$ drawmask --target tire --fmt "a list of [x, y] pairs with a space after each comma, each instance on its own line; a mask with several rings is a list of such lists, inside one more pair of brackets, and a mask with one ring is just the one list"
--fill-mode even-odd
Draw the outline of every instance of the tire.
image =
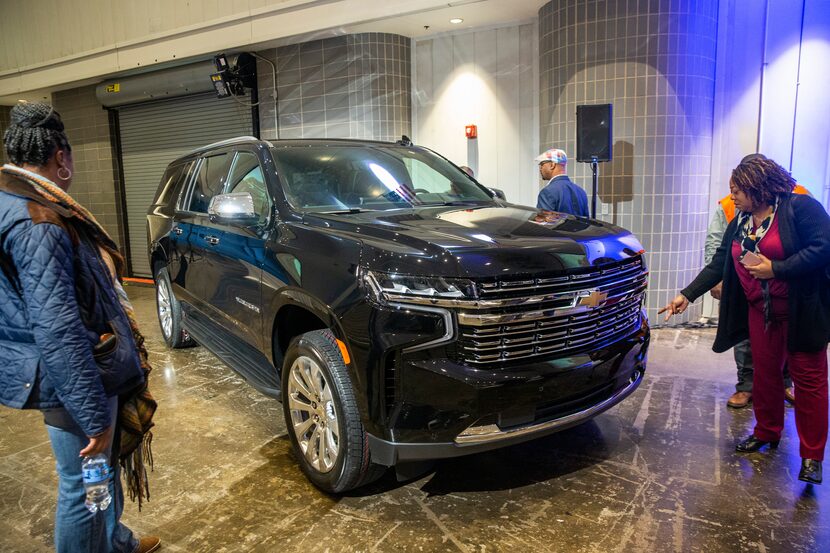
[[301, 468], [311, 482], [324, 491], [331, 493], [341, 493], [367, 484], [381, 476], [387, 468], [371, 463], [367, 436], [362, 424], [359, 410], [348, 372], [333, 334], [326, 329], [306, 333], [293, 339], [286, 353], [282, 373], [282, 404], [287, 428], [295, 455]]
[[174, 348], [181, 348], [193, 346], [195, 342], [183, 328], [182, 323], [182, 313], [180, 304], [174, 295], [167, 270], [163, 267], [155, 275], [156, 291], [157, 314], [161, 330], [162, 336], [169, 347]]

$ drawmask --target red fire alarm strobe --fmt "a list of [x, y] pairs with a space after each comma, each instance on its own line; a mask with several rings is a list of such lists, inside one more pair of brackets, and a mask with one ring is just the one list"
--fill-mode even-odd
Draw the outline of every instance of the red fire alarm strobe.
[[466, 138], [470, 139], [474, 139], [477, 138], [477, 126], [475, 125], [468, 125], [466, 126], [465, 127], [465, 132]]

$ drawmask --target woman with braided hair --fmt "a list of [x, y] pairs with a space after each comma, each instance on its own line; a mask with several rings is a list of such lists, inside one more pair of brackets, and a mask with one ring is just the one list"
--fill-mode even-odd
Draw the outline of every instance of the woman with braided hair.
[[[55, 547], [59, 553], [103, 552], [146, 553], [159, 549], [159, 538], [146, 537], [139, 540], [119, 521], [123, 508], [123, 495], [116, 462], [109, 462], [116, 469], [110, 481], [111, 506], [92, 514], [86, 507], [80, 458], [101, 453], [117, 459], [122, 452], [118, 396], [133, 405], [140, 393], [152, 411], [156, 406], [146, 389], [147, 362], [145, 349], [119, 278], [124, 263], [114, 243], [86, 209], [77, 204], [67, 193], [73, 177], [72, 151], [59, 115], [51, 106], [41, 103], [21, 103], [11, 108], [11, 123], [3, 138], [9, 161], [0, 171], [0, 374], [0, 403], [9, 407], [41, 409], [56, 461], [59, 484], [55, 524]], [[146, 486], [142, 467], [128, 471]], [[141, 443], [134, 448], [141, 453]]]
[[739, 213], [727, 227], [723, 240], [712, 260], [689, 286], [659, 312], [667, 312], [666, 318], [683, 311], [722, 279], [723, 285], [716, 339], [712, 349], [723, 353], [748, 336], [755, 365], [753, 380], [753, 406], [756, 422], [753, 434], [736, 444], [736, 451], [743, 453], [755, 452], [767, 445], [774, 449], [778, 446], [784, 423], [783, 367], [787, 361], [795, 388], [795, 416], [802, 460], [799, 480], [816, 484], [822, 483], [822, 464], [828, 432], [828, 379], [827, 346], [830, 335], [830, 283], [827, 278], [830, 267], [830, 217], [817, 201], [805, 195], [792, 194], [796, 183], [787, 171], [770, 159], [758, 158], [744, 161], [733, 170], [730, 182], [731, 196]]

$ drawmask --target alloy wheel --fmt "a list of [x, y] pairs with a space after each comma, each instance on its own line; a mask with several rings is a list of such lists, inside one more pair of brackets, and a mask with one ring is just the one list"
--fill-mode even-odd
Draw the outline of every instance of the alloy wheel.
[[169, 340], [172, 334], [173, 318], [172, 312], [171, 297], [170, 291], [164, 278], [158, 280], [157, 289], [157, 293], [158, 315], [164, 337]]
[[288, 401], [292, 427], [300, 448], [309, 464], [320, 473], [326, 473], [332, 470], [338, 459], [340, 440], [339, 424], [330, 385], [323, 371], [315, 360], [307, 356], [299, 356], [292, 365], [288, 377]]

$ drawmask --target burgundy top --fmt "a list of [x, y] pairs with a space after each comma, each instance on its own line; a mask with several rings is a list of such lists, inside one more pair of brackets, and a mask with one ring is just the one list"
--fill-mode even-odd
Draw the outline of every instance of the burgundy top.
[[[732, 258], [740, 281], [750, 306], [762, 311], [764, 305], [761, 281], [752, 277], [744, 265], [738, 260], [742, 252], [740, 242], [732, 241]], [[781, 260], [786, 258], [779, 232], [778, 218], [775, 218], [767, 232], [757, 245], [757, 250], [771, 260]], [[788, 284], [784, 281], [774, 278], [769, 281], [769, 289], [772, 301], [772, 315], [776, 318], [786, 318], [788, 313]]]

